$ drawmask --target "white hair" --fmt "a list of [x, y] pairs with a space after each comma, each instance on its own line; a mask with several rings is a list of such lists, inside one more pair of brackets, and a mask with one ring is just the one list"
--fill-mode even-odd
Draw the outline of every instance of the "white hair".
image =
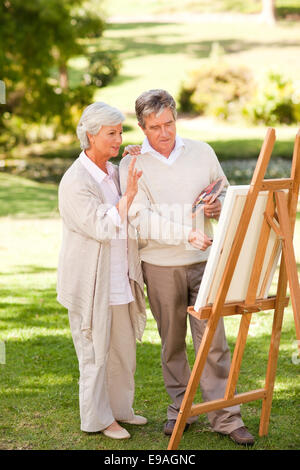
[[100, 130], [102, 126], [112, 126], [117, 125], [124, 121], [125, 117], [122, 112], [115, 108], [103, 102], [95, 102], [88, 106], [84, 110], [77, 126], [76, 132], [78, 137], [80, 141], [80, 147], [84, 150], [90, 148], [90, 143], [87, 134], [87, 132], [92, 135], [96, 135]]

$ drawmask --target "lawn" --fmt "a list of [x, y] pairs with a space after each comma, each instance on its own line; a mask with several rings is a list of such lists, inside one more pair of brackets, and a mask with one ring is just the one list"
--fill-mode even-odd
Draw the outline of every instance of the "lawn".
[[[194, 14], [217, 13], [245, 13], [250, 14], [261, 12], [261, 0], [214, 0], [213, 4], [213, 8], [210, 0], [182, 0], [179, 2], [176, 0], [148, 0], [141, 2], [141, 0], [127, 0], [126, 4], [123, 0], [114, 0], [113, 2], [105, 1], [104, 6], [110, 15], [127, 16], [135, 17], [143, 13], [147, 15], [154, 15], [189, 12]], [[277, 15], [281, 17], [286, 15], [300, 12], [299, 0], [276, 0], [276, 7]]]
[[[124, 111], [128, 113], [134, 113], [134, 100], [140, 93], [149, 88], [167, 88], [176, 98], [181, 83], [189, 71], [200, 67], [209, 56], [214, 44], [218, 43], [224, 51], [226, 61], [232, 64], [245, 65], [251, 69], [257, 81], [267, 72], [273, 70], [293, 79], [298, 80], [300, 68], [300, 63], [294, 59], [299, 50], [300, 30], [298, 22], [286, 22], [280, 21], [273, 27], [267, 27], [258, 22], [247, 22], [243, 21], [229, 22], [218, 22], [211, 19], [201, 23], [194, 22], [190, 23], [165, 21], [164, 23], [139, 21], [141, 22], [109, 23], [103, 38], [83, 41], [87, 47], [87, 52], [100, 46], [112, 52], [118, 53], [122, 63], [121, 73], [109, 87], [100, 89], [96, 97], [120, 107]], [[76, 67], [80, 67], [80, 61], [76, 61]]]
[[[137, 345], [137, 362], [135, 411], [148, 417], [149, 423], [144, 427], [126, 426], [133, 437], [127, 441], [113, 441], [100, 434], [93, 435], [82, 433], [79, 428], [78, 393], [78, 367], [69, 329], [67, 313], [56, 301], [56, 268], [61, 236], [61, 224], [57, 212], [57, 186], [41, 184], [21, 178], [0, 174], [0, 187], [9, 189], [0, 219], [1, 228], [0, 321], [0, 340], [5, 343], [6, 361], [0, 365], [1, 375], [0, 406], [0, 449], [60, 449], [131, 450], [140, 449], [151, 450], [166, 449], [169, 440], [162, 433], [162, 425], [165, 420], [168, 397], [164, 389], [160, 364], [160, 342], [154, 321], [148, 308], [148, 320], [143, 342]], [[251, 432], [257, 437], [254, 449], [299, 449], [300, 444], [299, 421], [300, 417], [299, 396], [299, 364], [291, 359], [297, 354], [295, 331], [291, 306], [285, 312], [269, 434], [263, 438], [257, 438], [261, 405], [260, 401], [242, 405], [242, 415]], [[238, 387], [239, 393], [254, 388], [263, 388], [271, 327], [271, 313], [262, 313], [253, 317]], [[205, 416], [201, 416], [181, 440], [180, 449], [238, 449], [228, 438], [212, 433]], [[229, 344], [233, 348], [238, 325], [238, 318], [226, 318], [226, 328]], [[300, 260], [300, 221], [298, 217], [295, 242], [298, 263]], [[187, 340], [189, 361], [193, 365], [193, 353], [190, 331]], [[5, 201], [4, 189], [0, 201]], [[202, 400], [199, 393], [196, 400]]]

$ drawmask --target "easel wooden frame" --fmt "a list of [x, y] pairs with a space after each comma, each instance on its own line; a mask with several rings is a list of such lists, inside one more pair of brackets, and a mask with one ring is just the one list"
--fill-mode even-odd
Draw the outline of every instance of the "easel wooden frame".
[[[269, 128], [262, 146], [246, 199], [243, 211], [214, 303], [202, 308], [197, 313], [192, 306], [188, 308], [188, 313], [199, 319], [208, 319], [207, 324], [175, 426], [169, 442], [168, 450], [174, 450], [178, 448], [187, 419], [191, 416], [195, 416], [215, 410], [260, 399], [263, 399], [259, 431], [260, 436], [267, 435], [275, 380], [284, 309], [288, 305], [289, 299], [286, 295], [288, 281], [289, 285], [298, 342], [300, 349], [300, 289], [295, 256], [293, 246], [293, 236], [296, 216], [300, 182], [300, 130], [296, 137], [290, 178], [280, 179], [264, 179], [275, 141], [275, 129]], [[241, 314], [241, 320], [224, 397], [220, 399], [193, 405], [193, 402], [205, 364], [209, 350], [220, 316]], [[257, 312], [274, 309], [273, 323], [266, 376], [265, 387], [240, 394], [235, 394], [238, 378], [252, 314]], [[248, 227], [258, 194], [263, 190], [269, 192], [265, 215], [245, 301], [237, 303], [224, 303]], [[282, 251], [278, 283], [276, 296], [265, 299], [255, 297], [269, 233], [272, 228], [282, 243]]]

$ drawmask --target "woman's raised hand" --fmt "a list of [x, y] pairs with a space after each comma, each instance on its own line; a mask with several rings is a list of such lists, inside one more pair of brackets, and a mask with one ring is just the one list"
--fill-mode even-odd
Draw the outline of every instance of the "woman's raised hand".
[[[135, 169], [136, 157], [134, 157], [131, 161], [129, 166], [127, 180], [127, 186], [125, 194], [127, 197], [133, 200], [138, 190], [138, 181], [139, 179], [142, 175], [142, 171], [137, 171], [139, 170]], [[130, 203], [131, 204], [132, 200]]]
[[135, 169], [136, 156], [131, 161], [128, 170], [127, 183], [127, 187], [125, 192], [122, 198], [121, 198], [116, 206], [119, 212], [122, 222], [126, 219], [128, 211], [131, 205], [138, 190], [138, 181], [142, 174], [142, 172]]

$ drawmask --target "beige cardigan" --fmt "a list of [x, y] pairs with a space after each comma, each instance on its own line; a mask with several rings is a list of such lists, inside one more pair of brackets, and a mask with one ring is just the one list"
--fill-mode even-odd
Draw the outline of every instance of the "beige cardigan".
[[[110, 334], [111, 309], [109, 307], [110, 277], [110, 241], [116, 229], [110, 217], [106, 214], [111, 205], [105, 204], [103, 195], [99, 186], [77, 158], [65, 173], [59, 185], [59, 209], [63, 224], [63, 237], [59, 258], [57, 278], [57, 299], [67, 310], [76, 311], [82, 315], [82, 324], [81, 328], [85, 335], [93, 340], [97, 365], [105, 361]], [[135, 301], [129, 304], [131, 318], [136, 337], [141, 341], [146, 322], [144, 291], [144, 286], [138, 251], [136, 236], [131, 227], [128, 236], [128, 259], [130, 283]], [[116, 172], [115, 183], [119, 189], [118, 171]]]

